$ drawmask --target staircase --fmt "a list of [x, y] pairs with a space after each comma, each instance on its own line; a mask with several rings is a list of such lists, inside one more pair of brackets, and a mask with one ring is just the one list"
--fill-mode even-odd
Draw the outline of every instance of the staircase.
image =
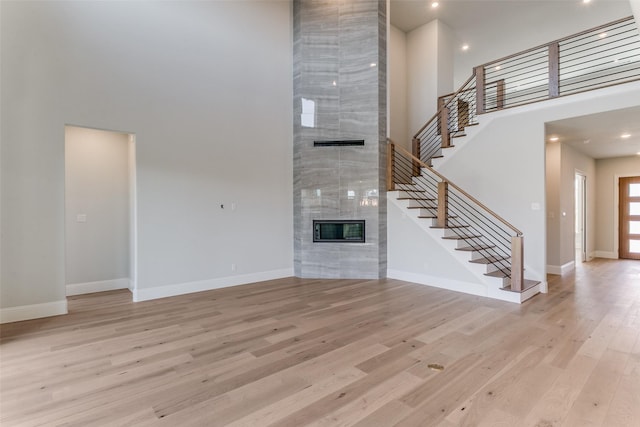
[[487, 288], [486, 295], [498, 299], [520, 303], [540, 292], [540, 282], [523, 278], [523, 233], [493, 212], [459, 187], [404, 149], [391, 142], [388, 145], [388, 175], [387, 179], [389, 196], [400, 208], [407, 209], [410, 217], [420, 225], [431, 238], [438, 240], [443, 248], [452, 253], [461, 262], [466, 262], [466, 268]]
[[474, 68], [473, 74], [455, 93], [438, 98], [438, 112], [413, 136], [411, 153], [389, 140], [387, 158], [387, 189], [390, 193], [388, 199], [404, 210], [421, 228], [464, 265], [487, 288], [486, 296], [520, 303], [540, 292], [541, 282], [524, 278], [524, 238], [522, 232], [436, 170], [453, 151], [463, 149], [462, 145], [473, 143], [473, 135], [481, 125], [479, 118], [492, 112], [640, 79], [640, 35], [633, 19], [629, 17], [497, 60]]

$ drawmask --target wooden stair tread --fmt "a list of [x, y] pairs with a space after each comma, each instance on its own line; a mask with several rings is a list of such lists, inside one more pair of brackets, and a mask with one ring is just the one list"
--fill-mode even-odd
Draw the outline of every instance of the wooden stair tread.
[[417, 217], [420, 219], [435, 219], [438, 217], [434, 215], [435, 216], [433, 216], [422, 215]]
[[450, 225], [443, 227], [436, 226], [432, 226], [429, 228], [438, 229], [454, 229], [463, 228], [467, 228], [470, 226], [466, 225]]
[[452, 138], [456, 138], [463, 137], [467, 136], [466, 133], [461, 133], [463, 134], [457, 134], [451, 135]]
[[456, 235], [452, 236], [446, 236], [442, 237], [442, 239], [449, 240], [462, 240], [471, 239], [480, 238], [483, 236], [479, 235]]
[[407, 200], [424, 201], [435, 201], [434, 199], [430, 198], [423, 198], [405, 197], [400, 197], [396, 199], [399, 200]]
[[523, 282], [523, 290], [519, 291], [512, 290], [510, 285], [508, 285], [500, 289], [505, 291], [517, 293], [522, 293], [541, 283], [539, 281], [524, 279]]
[[484, 246], [474, 245], [476, 246], [471, 246], [459, 248], [454, 249], [460, 251], [466, 251], [470, 252], [484, 250], [491, 249], [495, 247], [496, 246], [482, 245]]
[[509, 260], [511, 258], [507, 257], [500, 257], [493, 256], [489, 257], [484, 257], [476, 259], [471, 260], [468, 262], [479, 264], [490, 264], [501, 261]]
[[[429, 206], [425, 207], [426, 206], [410, 206], [406, 208], [409, 209], [437, 209], [437, 207], [433, 206], [434, 207]], [[418, 199], [421, 201], [435, 201], [435, 199]], [[417, 199], [410, 199], [413, 200], [419, 200]]]

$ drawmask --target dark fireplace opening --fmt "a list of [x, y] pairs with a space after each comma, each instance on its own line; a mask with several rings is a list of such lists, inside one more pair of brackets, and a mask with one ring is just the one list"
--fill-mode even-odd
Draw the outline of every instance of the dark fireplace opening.
[[313, 242], [365, 243], [365, 220], [313, 220]]

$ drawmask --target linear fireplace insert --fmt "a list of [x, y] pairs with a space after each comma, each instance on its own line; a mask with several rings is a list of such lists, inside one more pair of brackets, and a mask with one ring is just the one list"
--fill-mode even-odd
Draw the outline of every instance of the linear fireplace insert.
[[313, 242], [332, 242], [365, 243], [365, 220], [313, 220]]

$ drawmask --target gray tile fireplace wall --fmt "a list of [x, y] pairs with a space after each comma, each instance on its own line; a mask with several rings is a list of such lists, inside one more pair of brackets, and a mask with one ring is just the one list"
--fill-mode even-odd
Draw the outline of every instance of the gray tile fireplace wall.
[[[386, 204], [385, 181], [386, 125], [386, 0], [293, 0], [294, 35], [294, 267], [296, 276], [308, 278], [377, 278], [386, 276]], [[365, 243], [343, 243], [313, 242], [313, 220], [366, 220]], [[334, 141], [338, 140], [365, 140], [362, 146], [314, 146], [314, 141]]]

